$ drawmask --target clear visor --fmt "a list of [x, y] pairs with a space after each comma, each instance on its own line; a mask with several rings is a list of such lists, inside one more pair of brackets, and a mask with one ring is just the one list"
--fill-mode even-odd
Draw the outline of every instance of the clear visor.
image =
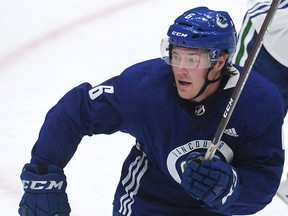
[[191, 69], [204, 69], [209, 68], [211, 67], [211, 63], [208, 50], [201, 49], [195, 48], [196, 49], [179, 47], [175, 46], [170, 52], [169, 47], [169, 42], [167, 38], [163, 38], [165, 39], [162, 39], [160, 50], [161, 50], [161, 58], [168, 64], [177, 67], [179, 67]]

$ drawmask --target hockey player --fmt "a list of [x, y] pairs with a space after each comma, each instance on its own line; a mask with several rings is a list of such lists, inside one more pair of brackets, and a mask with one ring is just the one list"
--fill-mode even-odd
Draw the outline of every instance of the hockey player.
[[[287, 23], [288, 15], [288, 0], [282, 0], [267, 32], [263, 41], [263, 45], [255, 61], [253, 68], [259, 73], [278, 87], [283, 97], [284, 103], [285, 114], [287, 113], [288, 103], [288, 57], [287, 53], [288, 47], [288, 27]], [[272, 1], [262, 0], [249, 0], [247, 3], [247, 12], [244, 18], [242, 26], [239, 35], [239, 41], [237, 45], [236, 53], [233, 60], [233, 63], [238, 65], [243, 66], [259, 31]], [[281, 184], [277, 193], [288, 205], [288, 179]]]
[[113, 201], [113, 216], [138, 216], [143, 215], [172, 216], [252, 214], [265, 207], [272, 199], [278, 188], [283, 168], [284, 154], [282, 147], [283, 104], [280, 93], [273, 85], [253, 72], [249, 78], [225, 131], [215, 156], [211, 161], [199, 159], [206, 151], [229, 101], [241, 68], [234, 68], [230, 63], [236, 48], [236, 31], [232, 20], [227, 12], [210, 10], [205, 7], [199, 7], [190, 10], [178, 17], [168, 30], [168, 38], [162, 40], [162, 57], [139, 63], [128, 68], [122, 73], [94, 87], [87, 83], [82, 84], [70, 91], [48, 112], [36, 143], [33, 148], [31, 161], [23, 167], [21, 177], [25, 192], [20, 202], [19, 215], [69, 215], [70, 209], [66, 192], [66, 179], [63, 170], [75, 152], [84, 135], [111, 134], [117, 131], [125, 132], [136, 138], [136, 143], [124, 162], [119, 183]]
[[[253, 66], [255, 70], [278, 87], [284, 100], [285, 111], [287, 112], [288, 104], [288, 57], [287, 53], [288, 47], [288, 27], [287, 23], [288, 15], [288, 0], [282, 0], [274, 17], [269, 29], [265, 35], [262, 46]], [[258, 32], [259, 32], [270, 6], [271, 1], [263, 0], [250, 0], [246, 2], [248, 9], [243, 21], [243, 23], [239, 35], [239, 41], [237, 45], [236, 53], [232, 62], [243, 67], [246, 59], [256, 38]]]

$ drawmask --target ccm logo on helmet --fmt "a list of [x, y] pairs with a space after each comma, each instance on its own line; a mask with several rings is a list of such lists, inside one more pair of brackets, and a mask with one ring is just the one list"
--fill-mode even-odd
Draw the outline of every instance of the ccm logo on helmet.
[[183, 37], [187, 37], [188, 35], [189, 34], [185, 34], [180, 32], [172, 31], [172, 33], [171, 34], [176, 36]]
[[32, 181], [24, 180], [22, 181], [23, 185], [23, 188], [26, 189], [36, 190], [40, 190], [44, 189], [46, 190], [50, 190], [54, 188], [56, 188], [60, 191], [63, 185], [63, 181], [58, 182], [58, 183], [55, 181]]

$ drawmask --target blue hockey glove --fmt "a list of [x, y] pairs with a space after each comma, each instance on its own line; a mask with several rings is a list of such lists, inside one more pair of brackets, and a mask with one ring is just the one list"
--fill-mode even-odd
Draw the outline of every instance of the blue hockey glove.
[[210, 161], [206, 160], [202, 160], [196, 159], [202, 155], [191, 153], [188, 157], [186, 167], [182, 175], [182, 179], [181, 184], [186, 191], [194, 198], [198, 200], [201, 200], [208, 206], [215, 209], [224, 209], [230, 206], [237, 197], [240, 191], [239, 178], [236, 171], [234, 170], [232, 166], [215, 157]]
[[62, 169], [54, 165], [49, 165], [47, 169], [44, 173], [38, 169], [36, 165], [30, 164], [26, 164], [23, 169], [20, 177], [22, 181], [25, 192], [20, 202], [18, 212], [22, 216], [55, 216], [53, 215], [62, 216], [68, 216], [71, 211], [67, 195], [65, 191], [67, 185], [66, 178]]

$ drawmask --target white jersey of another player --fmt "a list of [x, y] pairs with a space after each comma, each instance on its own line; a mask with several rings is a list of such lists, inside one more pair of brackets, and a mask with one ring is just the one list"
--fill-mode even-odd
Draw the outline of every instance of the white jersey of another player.
[[[288, 22], [287, 24], [288, 16], [288, 0], [282, 0], [270, 26], [264, 37], [263, 44], [267, 50], [270, 54], [274, 58], [280, 63], [287, 67], [288, 67], [288, 57], [287, 53], [288, 47]], [[244, 42], [249, 43], [250, 39], [251, 40], [256, 28], [258, 34], [268, 11], [270, 7], [272, 0], [248, 0], [247, 3], [247, 15], [250, 18], [246, 17], [244, 20], [243, 26], [241, 30], [240, 35], [245, 35], [241, 32], [249, 30], [249, 31], [245, 33], [246, 37]], [[244, 53], [242, 60], [237, 64], [243, 66], [247, 57], [248, 53]], [[253, 21], [250, 29], [244, 28], [249, 20]], [[238, 49], [240, 48], [238, 45]], [[238, 39], [241, 40], [241, 38]]]

